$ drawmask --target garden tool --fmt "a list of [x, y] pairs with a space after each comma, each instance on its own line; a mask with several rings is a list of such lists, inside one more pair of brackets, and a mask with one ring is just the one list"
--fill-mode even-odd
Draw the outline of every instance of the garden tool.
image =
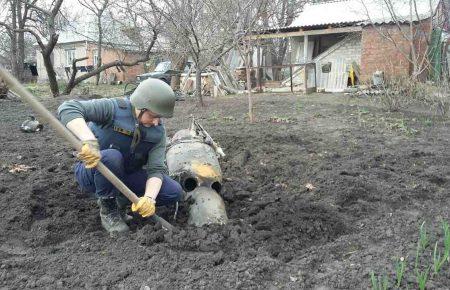
[[[26, 90], [24, 86], [6, 70], [0, 68], [0, 76], [7, 84], [11, 91], [13, 91], [24, 100], [55, 129], [58, 134], [65, 139], [79, 152], [81, 148], [81, 142], [64, 126], [27, 90]], [[101, 162], [99, 162], [96, 168], [104, 176], [126, 197], [133, 203], [137, 203], [139, 199], [136, 195]], [[152, 219], [157, 222], [160, 222], [165, 229], [172, 231], [174, 227], [164, 219], [156, 215], [152, 215]]]

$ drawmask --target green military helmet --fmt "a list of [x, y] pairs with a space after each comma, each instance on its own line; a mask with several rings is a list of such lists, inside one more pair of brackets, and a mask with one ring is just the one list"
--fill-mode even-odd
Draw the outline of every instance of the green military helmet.
[[175, 103], [175, 95], [172, 89], [169, 85], [162, 81], [158, 79], [149, 78], [141, 82], [135, 90], [130, 97], [131, 104], [138, 110], [146, 109], [162, 117], [169, 118], [173, 116], [173, 114]]

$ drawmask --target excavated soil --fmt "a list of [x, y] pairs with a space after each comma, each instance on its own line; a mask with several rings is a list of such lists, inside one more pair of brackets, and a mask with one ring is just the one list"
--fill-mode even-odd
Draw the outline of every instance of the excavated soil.
[[[69, 147], [47, 124], [40, 133], [21, 133], [18, 126], [32, 113], [24, 103], [0, 99], [0, 137], [1, 141], [0, 170], [0, 288], [90, 288], [161, 289], [200, 288], [216, 289], [231, 288], [359, 289], [370, 287], [370, 271], [388, 276], [393, 281], [395, 259], [403, 256], [408, 263], [402, 287], [417, 288], [412, 264], [419, 227], [425, 220], [431, 242], [441, 238], [440, 221], [449, 219], [450, 193], [450, 160], [448, 120], [439, 119], [421, 110], [387, 113], [367, 101], [338, 95], [260, 95], [255, 100], [256, 123], [246, 123], [246, 97], [239, 96], [207, 101], [206, 108], [201, 109], [191, 100], [177, 103], [175, 118], [167, 121], [169, 135], [189, 126], [189, 115], [195, 115], [228, 155], [220, 162], [225, 180], [222, 191], [230, 220], [226, 226], [207, 226], [200, 228], [188, 227], [186, 206], [182, 207], [175, 222], [172, 207], [157, 210], [178, 228], [170, 234], [151, 222], [135, 218], [130, 235], [111, 238], [102, 230], [95, 201], [78, 191], [72, 172], [73, 158]], [[444, 289], [450, 286], [450, 266], [446, 264], [440, 274], [432, 277], [428, 284], [428, 289]], [[45, 105], [54, 112], [63, 99], [45, 101]]]

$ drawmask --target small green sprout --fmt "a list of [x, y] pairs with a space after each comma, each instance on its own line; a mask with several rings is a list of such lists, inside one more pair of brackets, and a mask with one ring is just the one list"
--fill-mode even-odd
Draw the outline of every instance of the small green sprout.
[[419, 242], [422, 250], [425, 250], [427, 247], [429, 243], [429, 239], [427, 233], [425, 225], [425, 220], [420, 227], [419, 238]]
[[436, 242], [435, 245], [433, 253], [433, 262], [434, 274], [437, 275], [440, 271], [444, 263], [447, 259], [447, 257], [445, 256], [445, 252], [444, 250], [444, 254], [441, 258], [441, 254], [439, 250], [438, 249], [438, 242]]
[[[389, 287], [388, 277], [385, 275], [382, 276], [384, 277], [376, 277], [373, 271], [370, 272], [371, 279], [372, 289], [377, 290], [387, 290]], [[380, 282], [380, 278], [382, 279]]]
[[404, 257], [400, 257], [396, 263], [395, 265], [396, 275], [396, 287], [399, 288], [401, 284], [402, 280], [404, 276], [406, 266], [406, 262]]
[[431, 267], [427, 267], [423, 272], [416, 269], [416, 279], [418, 284], [418, 288], [421, 290], [424, 290], [426, 286], [427, 280], [428, 282], [428, 277], [429, 271]]

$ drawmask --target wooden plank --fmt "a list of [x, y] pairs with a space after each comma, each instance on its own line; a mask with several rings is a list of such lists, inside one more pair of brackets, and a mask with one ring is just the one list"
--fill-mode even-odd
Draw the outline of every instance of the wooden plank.
[[229, 85], [231, 88], [235, 88], [235, 89], [239, 87], [239, 85], [233, 75], [233, 73], [223, 59], [222, 57], [220, 60], [220, 63], [219, 70], [224, 78], [224, 79], [226, 78], [229, 83]]
[[304, 38], [304, 43], [303, 58], [303, 62], [306, 63], [308, 58], [308, 35], [305, 35]]
[[362, 27], [360, 26], [356, 26], [354, 27], [346, 27], [332, 28], [322, 29], [303, 31], [283, 32], [264, 34], [258, 34], [252, 35], [248, 37], [252, 40], [259, 39], [264, 39], [283, 38], [299, 36], [314, 35], [330, 34], [339, 33], [343, 33], [358, 32], [362, 31]]
[[346, 69], [346, 64], [343, 58], [336, 58], [332, 63], [332, 67], [330, 73], [327, 75], [329, 75], [325, 89], [328, 92], [340, 92], [344, 90], [347, 86], [348, 73]]
[[187, 82], [190, 77], [191, 72], [193, 68], [193, 65], [191, 65], [188, 71], [185, 76], [180, 85], [180, 89], [181, 91], [185, 91], [186, 89]]

